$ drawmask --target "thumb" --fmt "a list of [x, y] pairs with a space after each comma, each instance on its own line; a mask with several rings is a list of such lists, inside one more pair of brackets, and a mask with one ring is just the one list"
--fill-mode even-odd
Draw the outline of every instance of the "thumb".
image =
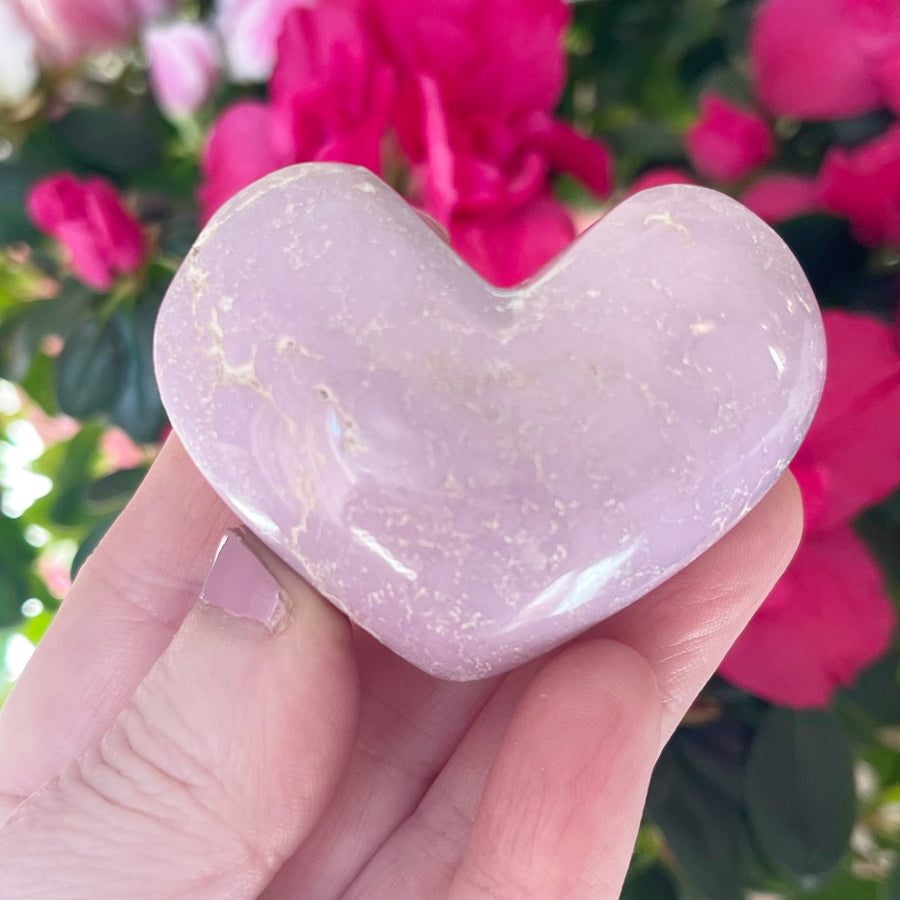
[[220, 548], [197, 605], [101, 741], [18, 807], [0, 831], [0, 877], [5, 897], [84, 898], [158, 897], [225, 898], [255, 897], [316, 822], [342, 774], [355, 733], [358, 689], [348, 622], [286, 566], [241, 532], [229, 532]]

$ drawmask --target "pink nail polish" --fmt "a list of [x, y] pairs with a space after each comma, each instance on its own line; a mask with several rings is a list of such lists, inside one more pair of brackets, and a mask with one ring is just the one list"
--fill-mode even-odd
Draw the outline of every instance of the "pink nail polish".
[[220, 608], [231, 615], [260, 621], [270, 629], [274, 629], [283, 616], [285, 609], [278, 582], [256, 555], [239, 531], [228, 531], [223, 539], [200, 594], [200, 602]]

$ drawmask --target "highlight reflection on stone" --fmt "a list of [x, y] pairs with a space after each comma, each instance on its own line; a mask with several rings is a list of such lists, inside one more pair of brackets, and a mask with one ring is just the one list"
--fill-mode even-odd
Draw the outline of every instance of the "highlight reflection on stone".
[[770, 488], [798, 448], [815, 410], [825, 373], [821, 317], [799, 266], [776, 234], [735, 201], [702, 187], [670, 186], [643, 192], [613, 210], [540, 276], [515, 290], [494, 289], [472, 273], [399, 196], [362, 168], [317, 164], [283, 169], [247, 189], [222, 209], [204, 231], [173, 282], [157, 323], [156, 358], [162, 394], [176, 431], [210, 483], [260, 537], [354, 620], [410, 662], [442, 678], [467, 679], [498, 673], [549, 649], [622, 608], [687, 564], [737, 522]]

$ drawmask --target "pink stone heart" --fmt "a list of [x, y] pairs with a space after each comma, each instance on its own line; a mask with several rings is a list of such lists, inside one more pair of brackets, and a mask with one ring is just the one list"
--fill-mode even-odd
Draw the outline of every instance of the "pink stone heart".
[[410, 662], [442, 678], [469, 679], [498, 673], [554, 647], [624, 607], [684, 566], [740, 520], [774, 483], [799, 446], [814, 412], [824, 377], [824, 341], [820, 315], [800, 267], [775, 233], [737, 202], [707, 189], [673, 185], [644, 192], [619, 205], [540, 275], [515, 290], [495, 289], [474, 275], [400, 197], [364, 169], [318, 164], [285, 169], [251, 186], [222, 209], [204, 231], [173, 282], [158, 319], [156, 359], [163, 399], [178, 435], [209, 482], [262, 539], [361, 626]]

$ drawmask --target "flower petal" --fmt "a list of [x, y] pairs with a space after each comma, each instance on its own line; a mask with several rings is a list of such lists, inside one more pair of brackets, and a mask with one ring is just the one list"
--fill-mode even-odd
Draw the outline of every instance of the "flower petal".
[[900, 357], [893, 329], [870, 316], [829, 310], [824, 316], [828, 358], [828, 370], [821, 402], [809, 432], [794, 460], [794, 467], [816, 471], [821, 497], [818, 502], [817, 528], [824, 530], [836, 526], [892, 493], [900, 484]]
[[793, 562], [722, 663], [718, 673], [732, 683], [771, 702], [799, 708], [825, 706], [839, 687], [851, 684], [862, 670], [887, 650], [897, 614], [882, 586], [882, 573], [862, 542], [847, 525], [834, 531], [805, 538]]
[[856, 40], [856, 32], [846, 14], [848, 4], [839, 0], [766, 0], [757, 10], [750, 38], [750, 54], [757, 96], [774, 113], [801, 118], [827, 120], [858, 115], [875, 110], [882, 101], [882, 90], [866, 56]]
[[485, 279], [500, 287], [514, 285], [532, 276], [567, 246], [575, 236], [574, 225], [566, 209], [549, 195], [545, 195], [500, 218], [481, 217], [457, 219], [450, 225], [451, 243], [459, 254]]
[[217, 121], [208, 139], [202, 161], [204, 180], [199, 192], [204, 221], [208, 220], [219, 207], [243, 188], [285, 164], [273, 149], [271, 137], [272, 124], [270, 110], [264, 103], [244, 101], [231, 106]]

